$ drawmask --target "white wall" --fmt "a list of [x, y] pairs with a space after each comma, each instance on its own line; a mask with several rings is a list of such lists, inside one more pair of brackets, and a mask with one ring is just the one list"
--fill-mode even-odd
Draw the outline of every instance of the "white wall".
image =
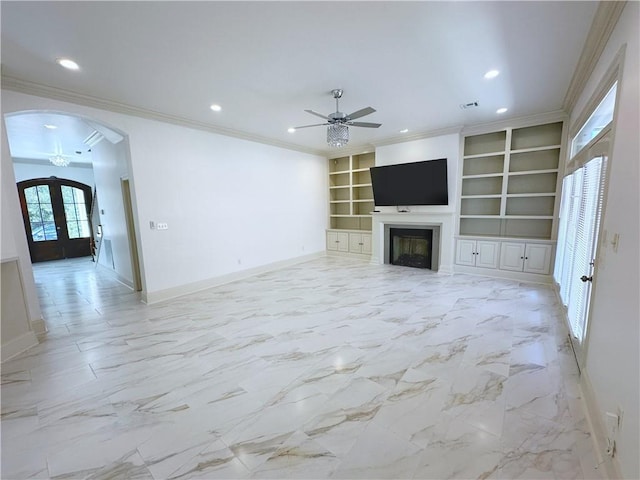
[[624, 410], [623, 422], [617, 445], [617, 457], [624, 478], [640, 478], [639, 452], [640, 398], [639, 366], [640, 334], [639, 322], [640, 308], [639, 254], [640, 236], [639, 158], [640, 154], [638, 135], [640, 131], [639, 63], [640, 55], [638, 30], [640, 15], [640, 3], [629, 1], [595, 70], [571, 115], [572, 124], [585, 107], [622, 45], [627, 43], [622, 80], [618, 87], [619, 103], [615, 125], [606, 208], [602, 226], [608, 233], [609, 238], [616, 232], [621, 236], [618, 251], [614, 252], [608, 242], [601, 245], [595, 281], [587, 349], [586, 371], [595, 395], [601, 420], [605, 411], [616, 412], [619, 406]]
[[[37, 340], [32, 330], [31, 322], [37, 322], [41, 320], [42, 316], [35, 286], [28, 248], [21, 216], [18, 195], [4, 122], [2, 119], [0, 135], [2, 139], [1, 152], [1, 169], [0, 173], [1, 189], [0, 257], [3, 262], [12, 259], [17, 259], [24, 288], [28, 320], [12, 315], [2, 315], [1, 321], [2, 353], [2, 359], [7, 358], [23, 349], [37, 344]], [[9, 300], [3, 297], [2, 301], [23, 302], [22, 298], [13, 295]]]
[[[130, 134], [130, 143], [133, 173], [135, 181], [149, 291], [158, 291], [308, 254], [325, 250], [324, 237], [327, 212], [326, 159], [293, 151], [155, 122], [147, 122], [153, 125]], [[169, 230], [149, 230], [149, 221], [168, 223]]]
[[92, 166], [88, 165], [80, 167], [71, 165], [65, 167], [59, 167], [52, 165], [45, 165], [29, 163], [14, 159], [14, 169], [16, 182], [37, 178], [47, 178], [53, 176], [60, 178], [68, 179], [80, 182], [93, 188], [94, 184], [94, 178]]
[[[121, 179], [129, 176], [126, 146], [124, 141], [114, 144], [104, 139], [92, 147], [92, 156], [99, 209], [100, 224], [102, 228], [101, 246], [98, 261], [102, 265], [113, 270], [124, 283], [133, 286], [133, 277], [129, 243], [121, 184]], [[106, 245], [110, 243], [111, 247], [111, 256], [107, 255]]]
[[[443, 158], [447, 158], [449, 206], [420, 206], [412, 207], [413, 212], [455, 212], [457, 193], [457, 182], [460, 148], [460, 133], [455, 133], [379, 147], [376, 148], [376, 166], [422, 161]], [[380, 210], [396, 211], [394, 207], [376, 207]]]
[[[4, 114], [27, 110], [49, 110], [69, 113], [91, 118], [127, 135], [130, 148], [130, 175], [142, 263], [143, 282], [147, 295], [160, 292], [170, 294], [171, 290], [249, 269], [325, 251], [325, 230], [328, 213], [327, 162], [325, 158], [212, 133], [49, 99], [2, 90], [2, 109]], [[151, 220], [168, 224], [169, 230], [149, 230]]]

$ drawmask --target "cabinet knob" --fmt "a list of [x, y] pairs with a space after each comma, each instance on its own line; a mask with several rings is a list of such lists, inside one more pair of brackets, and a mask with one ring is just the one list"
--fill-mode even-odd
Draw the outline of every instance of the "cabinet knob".
[[524, 259], [524, 257], [522, 256], [519, 258]]
[[528, 260], [528, 257], [525, 257], [525, 260]]
[[586, 277], [588, 276], [584, 275], [580, 278], [581, 281], [586, 283], [587, 281], [592, 282], [592, 276]]

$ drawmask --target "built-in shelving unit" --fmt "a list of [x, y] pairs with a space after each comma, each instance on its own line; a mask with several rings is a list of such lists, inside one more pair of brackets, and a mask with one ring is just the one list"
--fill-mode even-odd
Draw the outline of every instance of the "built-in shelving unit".
[[562, 138], [562, 121], [520, 128], [506, 128], [499, 131], [464, 137], [459, 234], [471, 236], [541, 239], [551, 240], [559, 179], [560, 154]]
[[375, 166], [375, 153], [370, 153], [329, 159], [330, 218], [330, 228], [341, 230], [358, 230], [371, 231], [372, 225], [372, 218], [371, 213], [374, 208], [373, 192], [371, 182], [370, 168]]

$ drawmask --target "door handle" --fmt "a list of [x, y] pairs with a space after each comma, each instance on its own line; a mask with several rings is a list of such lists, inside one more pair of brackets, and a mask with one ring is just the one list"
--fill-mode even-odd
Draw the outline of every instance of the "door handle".
[[580, 279], [581, 281], [586, 283], [587, 281], [592, 282], [593, 277], [592, 276], [586, 277], [588, 276], [584, 275], [580, 277]]

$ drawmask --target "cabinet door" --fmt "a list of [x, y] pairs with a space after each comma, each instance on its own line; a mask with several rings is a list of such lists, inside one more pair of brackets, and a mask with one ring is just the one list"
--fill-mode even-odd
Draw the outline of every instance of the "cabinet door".
[[338, 233], [336, 232], [331, 231], [326, 233], [327, 242], [326, 247], [328, 251], [337, 251], [338, 249]]
[[476, 267], [490, 268], [494, 269], [498, 267], [499, 254], [499, 242], [487, 241], [477, 241], [476, 250]]
[[513, 243], [503, 242], [501, 247], [500, 262], [500, 269], [505, 270], [518, 271], [522, 271], [523, 267], [525, 248], [525, 244], [521, 243]]
[[350, 233], [349, 236], [349, 252], [354, 253], [362, 253], [362, 234], [356, 233]]
[[456, 254], [456, 263], [460, 265], [475, 266], [475, 255], [476, 241], [474, 240], [458, 239], [457, 243]]
[[529, 273], [548, 274], [550, 270], [551, 255], [552, 249], [552, 245], [546, 244], [527, 244], [525, 251], [524, 271]]
[[338, 232], [327, 232], [327, 250], [333, 251], [334, 252], [338, 250]]
[[349, 250], [349, 234], [346, 232], [337, 232], [337, 239], [338, 241], [337, 246], [337, 250], [341, 252], [348, 252]]
[[362, 234], [362, 253], [370, 255], [372, 252], [372, 235], [370, 234]]

